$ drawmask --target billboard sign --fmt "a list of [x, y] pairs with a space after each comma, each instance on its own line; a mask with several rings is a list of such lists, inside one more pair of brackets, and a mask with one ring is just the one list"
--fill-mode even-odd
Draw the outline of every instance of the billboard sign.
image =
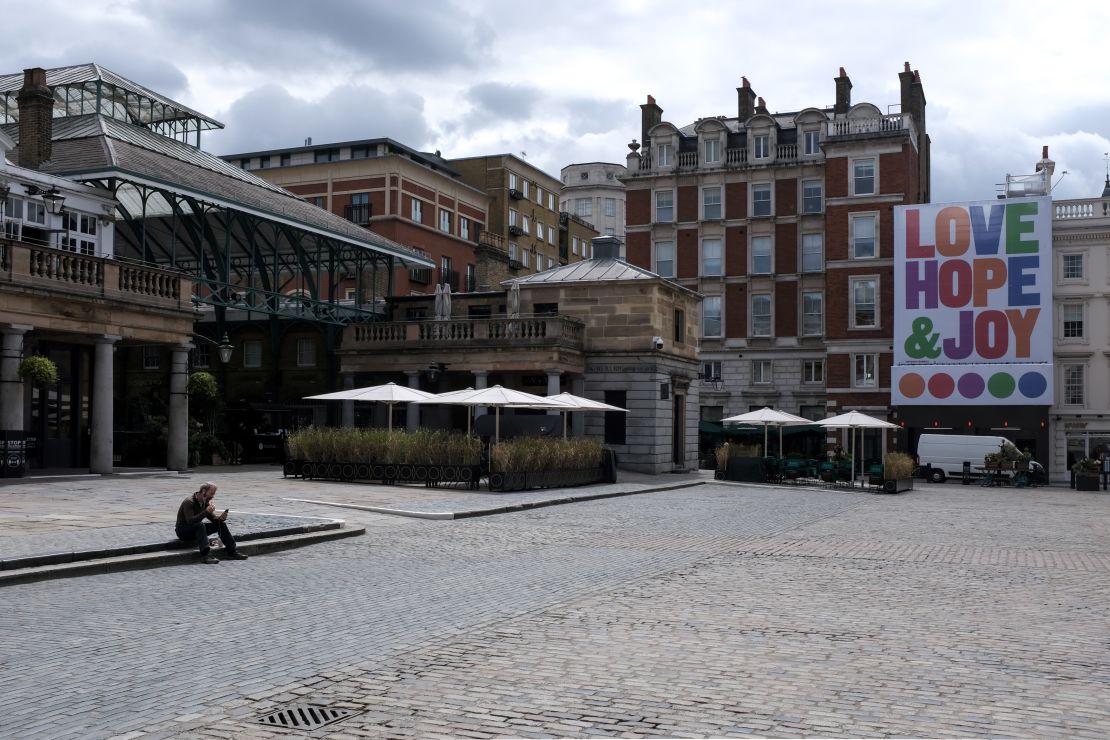
[[894, 366], [892, 370], [892, 402], [896, 405], [1051, 405], [1053, 396], [1052, 369], [1053, 332], [1052, 313], [1051, 200], [1050, 196], [960, 203], [896, 206], [894, 229]]

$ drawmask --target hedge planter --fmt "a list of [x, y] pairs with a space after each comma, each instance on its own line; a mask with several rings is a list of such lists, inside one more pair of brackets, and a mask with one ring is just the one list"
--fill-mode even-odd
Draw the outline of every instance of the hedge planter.
[[1075, 474], [1075, 489], [1081, 491], [1099, 491], [1099, 478], [1097, 474], [1093, 475], [1079, 474]]
[[505, 492], [526, 490], [536, 488], [556, 488], [577, 486], [605, 482], [607, 478], [606, 468], [602, 467], [574, 470], [522, 472], [491, 472], [489, 476], [489, 490]]
[[364, 481], [387, 483], [422, 483], [430, 487], [442, 484], [465, 484], [472, 488], [478, 488], [482, 468], [478, 465], [433, 465], [398, 463], [317, 462], [301, 460], [287, 460], [283, 468], [283, 475], [305, 479], [334, 480], [350, 482]]
[[883, 493], [895, 494], [913, 489], [913, 477], [891, 480], [887, 480], [883, 481], [881, 489]]

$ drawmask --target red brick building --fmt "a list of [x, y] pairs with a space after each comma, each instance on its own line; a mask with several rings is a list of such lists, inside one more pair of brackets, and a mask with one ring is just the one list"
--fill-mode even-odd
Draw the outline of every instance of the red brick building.
[[[650, 95], [642, 108], [641, 146], [634, 141], [628, 158], [626, 246], [628, 261], [653, 270], [701, 293], [702, 420], [713, 421], [766, 405], [814, 419], [854, 408], [885, 419], [890, 412], [890, 369], [892, 362], [893, 206], [929, 201], [929, 141], [925, 124], [925, 98], [919, 74], [907, 64], [900, 74], [900, 105], [885, 107], [851, 101], [852, 82], [842, 68], [835, 80], [835, 106], [772, 114], [744, 77], [738, 91], [738, 115], [705, 117], [681, 128], [662, 119], [662, 109]], [[880, 435], [865, 443], [868, 458], [879, 456]]]
[[[455, 292], [477, 289], [475, 248], [480, 234], [487, 228], [490, 197], [483, 191], [462, 181], [459, 171], [437, 154], [418, 152], [390, 139], [383, 138], [229, 155], [222, 157], [262, 178], [396, 242], [414, 248], [437, 263], [437, 269], [396, 270], [393, 275], [373, 275], [378, 295], [385, 292], [385, 280], [394, 280], [389, 295], [404, 295], [434, 292], [436, 283], [449, 282]], [[357, 282], [354, 275], [341, 284], [348, 294], [356, 289]]]

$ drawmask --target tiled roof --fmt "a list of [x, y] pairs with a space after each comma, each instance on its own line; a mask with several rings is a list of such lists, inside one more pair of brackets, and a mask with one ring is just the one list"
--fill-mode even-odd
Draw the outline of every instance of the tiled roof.
[[502, 282], [502, 286], [511, 286], [514, 282], [523, 284], [588, 282], [641, 280], [660, 279], [656, 274], [618, 259], [609, 258], [584, 260], [526, 276]]
[[[235, 208], [250, 210], [306, 230], [394, 256], [411, 265], [430, 267], [435, 265], [410, 248], [397, 243], [305, 201], [287, 191], [203, 151], [137, 126], [94, 114], [54, 119], [52, 158], [39, 169], [46, 172], [79, 180], [115, 174], [125, 180], [137, 178], [162, 185], [167, 189]], [[2, 127], [9, 135], [18, 140], [18, 124]]]

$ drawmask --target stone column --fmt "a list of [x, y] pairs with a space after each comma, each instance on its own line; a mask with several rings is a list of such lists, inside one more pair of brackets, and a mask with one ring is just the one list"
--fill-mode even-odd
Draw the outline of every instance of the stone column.
[[[349, 428], [354, 426], [354, 400], [346, 400], [341, 402], [341, 426]], [[345, 390], [350, 390], [354, 388], [354, 376], [350, 372], [342, 375], [342, 388]]]
[[112, 474], [114, 467], [113, 451], [114, 373], [114, 346], [120, 336], [102, 336], [97, 339], [94, 350], [90, 453], [90, 472], [101, 474]]
[[[481, 390], [488, 387], [488, 379], [489, 371], [473, 371], [474, 379], [474, 386], [475, 390]], [[475, 418], [486, 414], [488, 410], [484, 407], [473, 407], [473, 411]]]
[[[406, 406], [406, 429], [410, 432], [415, 432], [419, 425], [420, 409], [420, 405], [409, 402]], [[405, 373], [408, 379], [408, 387], [419, 390], [421, 370], [407, 370]]]
[[24, 431], [24, 386], [18, 374], [23, 348], [23, 336], [33, 327], [8, 325], [0, 329], [3, 335], [0, 347], [0, 429], [7, 431]]
[[192, 347], [191, 343], [172, 348], [169, 382], [169, 409], [167, 425], [168, 440], [167, 449], [167, 469], [181, 471], [188, 470], [188, 398], [187, 394], [188, 366], [188, 355]]

